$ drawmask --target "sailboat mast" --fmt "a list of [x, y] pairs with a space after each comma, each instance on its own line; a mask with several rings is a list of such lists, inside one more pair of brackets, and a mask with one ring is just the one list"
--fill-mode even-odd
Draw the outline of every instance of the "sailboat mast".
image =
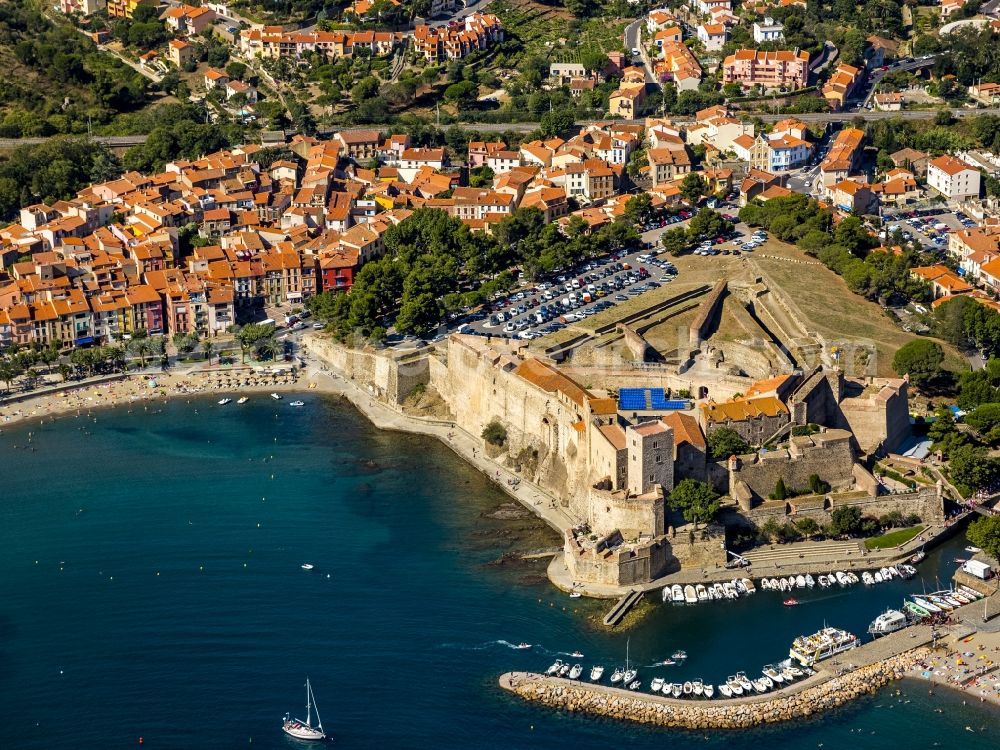
[[307, 677], [306, 689], [307, 687], [307, 726], [311, 726], [311, 687], [309, 681]]
[[315, 699], [311, 689], [311, 684], [309, 690], [310, 694], [310, 698], [314, 708], [316, 708], [317, 718], [317, 725], [318, 729], [322, 732], [322, 723], [318, 709], [315, 703]]

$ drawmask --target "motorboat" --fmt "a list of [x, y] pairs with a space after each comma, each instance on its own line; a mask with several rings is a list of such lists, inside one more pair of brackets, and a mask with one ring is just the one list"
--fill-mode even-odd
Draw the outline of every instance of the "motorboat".
[[876, 571], [871, 577], [872, 577], [875, 583], [880, 583], [884, 582], [884, 577], [880, 571]]
[[828, 578], [824, 575], [820, 575], [818, 578], [818, 583], [822, 588], [826, 588], [830, 585]]
[[637, 670], [633, 669], [629, 669], [623, 674], [622, 679], [622, 683], [629, 683], [633, 681], [637, 675]]
[[685, 696], [690, 696], [693, 692], [693, 685], [691, 681], [685, 681], [682, 685], [682, 694]]
[[726, 598], [726, 594], [724, 589], [721, 583], [716, 583], [710, 588], [715, 594], [715, 598], [720, 600]]
[[974, 554], [981, 552], [982, 550], [981, 548], [974, 546], [967, 546], [963, 549], [967, 552]]
[[684, 588], [685, 603], [696, 603], [698, 599], [695, 587], [691, 584], [687, 584]]
[[705, 587], [706, 593], [708, 601], [713, 601], [717, 599], [717, 598], [713, 585], [709, 585]]
[[672, 683], [671, 688], [671, 693], [672, 697], [676, 698], [680, 698], [683, 692], [683, 685], [680, 683]]
[[759, 679], [761, 682], [768, 690], [775, 687], [776, 683], [772, 678], [765, 674], [763, 674]]
[[302, 570], [310, 571], [314, 569], [314, 565], [309, 563], [306, 563], [301, 565]]
[[569, 654], [570, 657], [582, 659], [585, 655], [577, 650]]
[[729, 582], [723, 583], [723, 589], [725, 593], [727, 599], [735, 599], [739, 596], [737, 591], [734, 585]]
[[936, 614], [942, 612], [941, 608], [927, 599], [916, 596], [913, 596], [913, 601], [920, 607], [930, 614]]
[[628, 689], [633, 691], [638, 690], [641, 686], [641, 682], [638, 680], [634, 680], [627, 685]]
[[275, 400], [281, 400], [282, 396], [280, 394], [271, 392], [270, 397]]
[[949, 596], [964, 605], [971, 603], [972, 600], [963, 593], [959, 591], [955, 590]]
[[731, 698], [733, 695], [732, 690], [728, 684], [720, 684], [718, 687], [721, 696], [727, 698]]
[[552, 676], [558, 673], [563, 664], [561, 660], [557, 659], [554, 663], [547, 668], [545, 672], [546, 676]]
[[568, 675], [569, 679], [578, 679], [582, 673], [583, 669], [582, 664], [575, 664], [571, 669]]
[[882, 567], [879, 572], [882, 573], [883, 581], [888, 581], [892, 579], [895, 573], [895, 569], [888, 567]]
[[595, 665], [590, 672], [590, 680], [594, 682], [599, 681], [602, 677], [604, 673], [604, 667], [600, 665]]
[[294, 407], [302, 407], [305, 405], [303, 401], [298, 400], [289, 403], [289, 406]]
[[838, 584], [845, 587], [851, 584], [849, 579], [845, 573], [841, 572], [836, 572], [836, 577]]
[[662, 601], [665, 603], [671, 600], [671, 585], [665, 585], [662, 591]]
[[715, 690], [715, 686], [711, 684], [704, 684], [703, 689], [703, 693], [705, 698], [709, 699], [713, 698]]
[[664, 682], [663, 678], [657, 677], [652, 679], [650, 687], [651, 691], [655, 693], [661, 692], [663, 687]]
[[706, 587], [702, 584], [697, 584], [695, 588], [696, 590], [696, 596], [698, 601], [706, 601], [708, 598]]
[[622, 678], [624, 674], [624, 670], [620, 667], [617, 667], [613, 672], [610, 678], [611, 683], [616, 684], [622, 681]]
[[862, 581], [865, 585], [873, 585], [875, 582], [875, 580], [871, 573], [867, 571], [863, 572], [861, 577]]
[[564, 663], [560, 668], [558, 672], [558, 677], [566, 677], [572, 667], [568, 663]]
[[672, 601], [676, 603], [680, 603], [684, 602], [684, 594], [683, 587], [679, 584], [674, 584], [671, 588], [671, 595]]
[[846, 575], [848, 579], [850, 585], [856, 584], [859, 582], [859, 578], [855, 573], [851, 572], [847, 572]]
[[917, 574], [916, 568], [908, 564], [904, 563], [898, 565], [897, 568], [902, 578], [911, 578]]
[[806, 586], [809, 588], [813, 588], [815, 585], [815, 580], [811, 574], [806, 574], [805, 577]]
[[761, 578], [761, 586], [762, 590], [770, 590], [770, 587], [771, 588], [769, 579], [765, 578]]
[[743, 695], [744, 690], [739, 682], [735, 676], [730, 676], [727, 680], [726, 684], [729, 688], [733, 696], [739, 696]]
[[747, 594], [750, 595], [754, 594], [756, 591], [755, 585], [751, 579], [747, 578], [743, 578], [741, 581]]
[[794, 598], [788, 598], [783, 601], [784, 606], [797, 606], [800, 602]]
[[974, 600], [977, 600], [983, 598], [983, 594], [963, 584], [959, 586], [959, 590], [960, 590], [967, 596]]
[[782, 578], [783, 579], [779, 579], [778, 588], [783, 592], [788, 592], [788, 584], [786, 580]]
[[672, 659], [679, 661], [683, 660], [687, 658], [686, 652], [682, 650], [678, 650], [672, 654]]
[[242, 404], [246, 403], [249, 399], [247, 396], [243, 396], [238, 399], [237, 404]]
[[785, 682], [783, 674], [772, 665], [765, 665], [762, 671], [762, 673], [776, 683], [779, 684]]
[[220, 405], [226, 405], [232, 402], [232, 398], [224, 398], [218, 401], [219, 406]]
[[524, 650], [529, 649], [533, 646], [531, 644], [524, 642], [522, 642], [513, 647], [514, 648], [520, 650]]
[[789, 664], [783, 667], [785, 671], [790, 674], [793, 678], [797, 679], [803, 677], [805, 673], [802, 668], [797, 667], [793, 664]]
[[926, 558], [926, 554], [923, 549], [921, 549], [909, 558], [909, 564], [912, 566], [920, 563]]
[[758, 693], [763, 693], [767, 692], [769, 688], [763, 678], [759, 678], [751, 681], [754, 690]]
[[884, 613], [880, 614], [871, 624], [868, 629], [869, 633], [876, 637], [898, 631], [909, 625], [909, 620], [903, 612], [895, 609], [887, 609]]
[[[310, 682], [307, 677], [306, 687], [307, 701], [307, 717], [305, 721], [291, 718], [289, 714], [285, 715], [283, 722], [283, 731], [290, 736], [297, 739], [318, 741], [326, 739]], [[315, 709], [317, 722], [315, 727], [311, 724], [313, 708]]]
[[797, 588], [805, 588], [806, 584], [805, 583], [805, 578], [802, 574], [796, 576], [795, 581]]
[[576, 599], [581, 598], [582, 594], [580, 592], [574, 591], [569, 594], [569, 597], [572, 598]]
[[672, 683], [664, 681], [661, 691], [663, 695], [668, 697], [672, 696]]
[[743, 689], [745, 693], [750, 693], [753, 689], [752, 683], [743, 671], [736, 674], [736, 679], [737, 681]]
[[733, 584], [736, 589], [738, 593], [742, 595], [748, 593], [743, 579], [734, 579]]
[[692, 693], [696, 696], [702, 696], [704, 689], [704, 682], [700, 679], [691, 681], [692, 687]]

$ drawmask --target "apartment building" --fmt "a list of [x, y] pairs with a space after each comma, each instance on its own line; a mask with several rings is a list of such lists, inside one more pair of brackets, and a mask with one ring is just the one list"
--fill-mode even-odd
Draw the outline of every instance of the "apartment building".
[[723, 83], [736, 82], [747, 88], [759, 85], [766, 89], [797, 89], [807, 86], [809, 70], [809, 56], [807, 52], [796, 50], [765, 51], [748, 49], [742, 49], [725, 58], [723, 65]]
[[928, 162], [927, 169], [927, 184], [945, 197], [952, 200], [962, 200], [970, 198], [978, 198], [980, 194], [981, 175], [978, 170], [965, 162], [952, 156], [944, 155]]

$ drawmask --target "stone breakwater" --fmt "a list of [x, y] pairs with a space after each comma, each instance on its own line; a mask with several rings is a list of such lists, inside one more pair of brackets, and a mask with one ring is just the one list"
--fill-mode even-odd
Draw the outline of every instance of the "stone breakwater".
[[663, 727], [690, 729], [741, 729], [804, 718], [841, 706], [863, 695], [871, 694], [891, 681], [902, 678], [917, 662], [928, 657], [927, 649], [919, 648], [854, 670], [838, 676], [821, 676], [821, 682], [798, 689], [792, 688], [759, 698], [709, 701], [676, 700], [601, 686], [578, 683], [531, 673], [507, 673], [501, 676], [499, 685], [523, 698], [552, 708]]

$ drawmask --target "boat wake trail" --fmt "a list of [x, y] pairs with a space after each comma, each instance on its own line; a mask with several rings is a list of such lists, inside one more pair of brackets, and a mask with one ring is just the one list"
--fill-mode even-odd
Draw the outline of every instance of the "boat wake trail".
[[499, 639], [476, 644], [446, 643], [439, 644], [438, 648], [468, 651], [481, 651], [491, 649], [499, 646], [513, 650], [530, 650], [546, 653], [564, 653], [562, 652], [550, 652], [549, 650], [537, 645], [521, 645], [513, 643], [503, 639]]

